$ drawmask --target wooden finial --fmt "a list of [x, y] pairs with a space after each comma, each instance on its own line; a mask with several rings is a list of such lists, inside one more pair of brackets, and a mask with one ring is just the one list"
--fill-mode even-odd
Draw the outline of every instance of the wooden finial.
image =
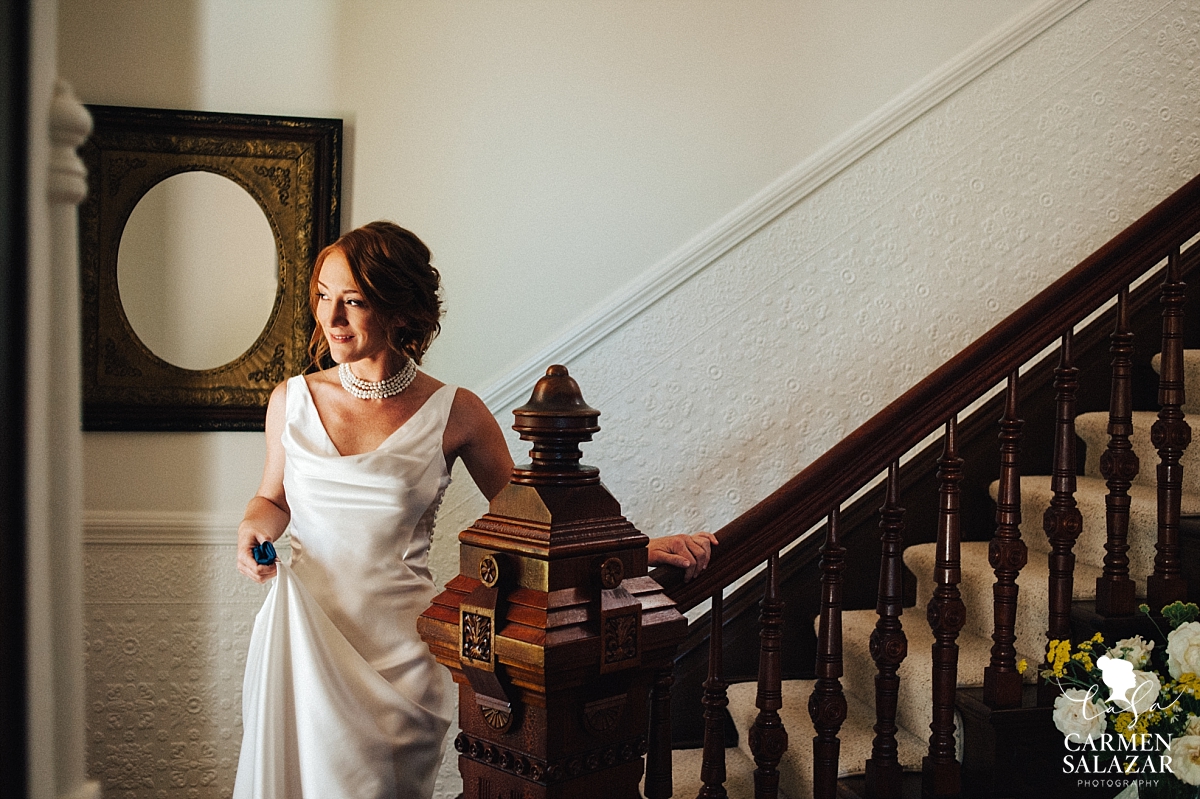
[[578, 444], [589, 440], [600, 428], [597, 422], [599, 411], [587, 405], [576, 382], [563, 365], [552, 365], [537, 383], [528, 402], [513, 411], [516, 421], [512, 428], [519, 433], [521, 439], [534, 442], [530, 453], [531, 463], [515, 468], [511, 482], [528, 485], [578, 484], [582, 482], [599, 482], [599, 473], [597, 468], [579, 464], [582, 454]]

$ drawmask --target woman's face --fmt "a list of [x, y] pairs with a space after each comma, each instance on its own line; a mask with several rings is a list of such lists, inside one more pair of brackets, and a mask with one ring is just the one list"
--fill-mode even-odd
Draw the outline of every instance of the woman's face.
[[353, 362], [386, 354], [388, 350], [386, 335], [356, 284], [347, 260], [340, 250], [335, 249], [324, 259], [318, 279], [318, 296], [316, 316], [328, 343], [332, 359], [338, 363]]

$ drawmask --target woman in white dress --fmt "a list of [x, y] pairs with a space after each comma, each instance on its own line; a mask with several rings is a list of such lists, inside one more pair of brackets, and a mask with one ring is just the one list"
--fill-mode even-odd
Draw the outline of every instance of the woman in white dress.
[[[425, 245], [413, 234], [389, 222], [375, 222], [347, 233], [317, 256], [310, 285], [310, 304], [317, 324], [311, 347], [315, 363], [328, 354], [338, 367], [292, 378], [273, 390], [266, 417], [267, 454], [262, 483], [239, 528], [238, 570], [260, 583], [277, 577], [257, 617], [248, 655], [243, 694], [243, 739], [234, 799], [430, 797], [452, 708], [448, 672], [438, 666], [416, 632], [416, 619], [436, 592], [426, 561], [434, 518], [456, 459], [461, 459], [479, 489], [490, 499], [505, 486], [514, 466], [498, 424], [481, 400], [469, 391], [444, 384], [415, 368], [440, 328], [439, 277]], [[702, 534], [652, 539], [649, 561], [685, 568], [689, 577], [707, 564], [713, 536]], [[251, 550], [291, 529], [291, 563], [256, 563]]]

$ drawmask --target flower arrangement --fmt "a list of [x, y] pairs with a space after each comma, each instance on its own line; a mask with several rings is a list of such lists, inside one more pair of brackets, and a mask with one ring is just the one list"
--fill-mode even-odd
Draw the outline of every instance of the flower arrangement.
[[[1137, 780], [1140, 796], [1200, 797], [1200, 697], [1200, 608], [1196, 604], [1176, 602], [1163, 608], [1162, 617], [1170, 627], [1163, 649], [1137, 635], [1107, 645], [1100, 633], [1072, 648], [1069, 640], [1050, 640], [1042, 678], [1058, 684], [1063, 692], [1054, 702], [1053, 722], [1065, 738], [1064, 772], [1085, 775], [1103, 774]], [[1153, 621], [1146, 604], [1138, 608]]]

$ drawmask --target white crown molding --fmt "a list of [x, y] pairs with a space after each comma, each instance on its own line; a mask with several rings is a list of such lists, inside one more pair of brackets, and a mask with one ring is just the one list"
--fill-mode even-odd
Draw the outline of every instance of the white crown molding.
[[152, 545], [191, 546], [232, 546], [236, 544], [239, 518], [235, 519], [226, 513], [147, 511], [128, 510], [113, 511], [90, 510], [84, 513], [84, 542], [85, 546], [100, 545]]
[[858, 160], [1086, 3], [1089, 0], [1047, 0], [1018, 16], [904, 92], [787, 173], [619, 291], [604, 306], [567, 331], [481, 393], [482, 399], [495, 414], [524, 401], [532, 384], [543, 375], [547, 364], [571, 362], [758, 231], [844, 171]]

